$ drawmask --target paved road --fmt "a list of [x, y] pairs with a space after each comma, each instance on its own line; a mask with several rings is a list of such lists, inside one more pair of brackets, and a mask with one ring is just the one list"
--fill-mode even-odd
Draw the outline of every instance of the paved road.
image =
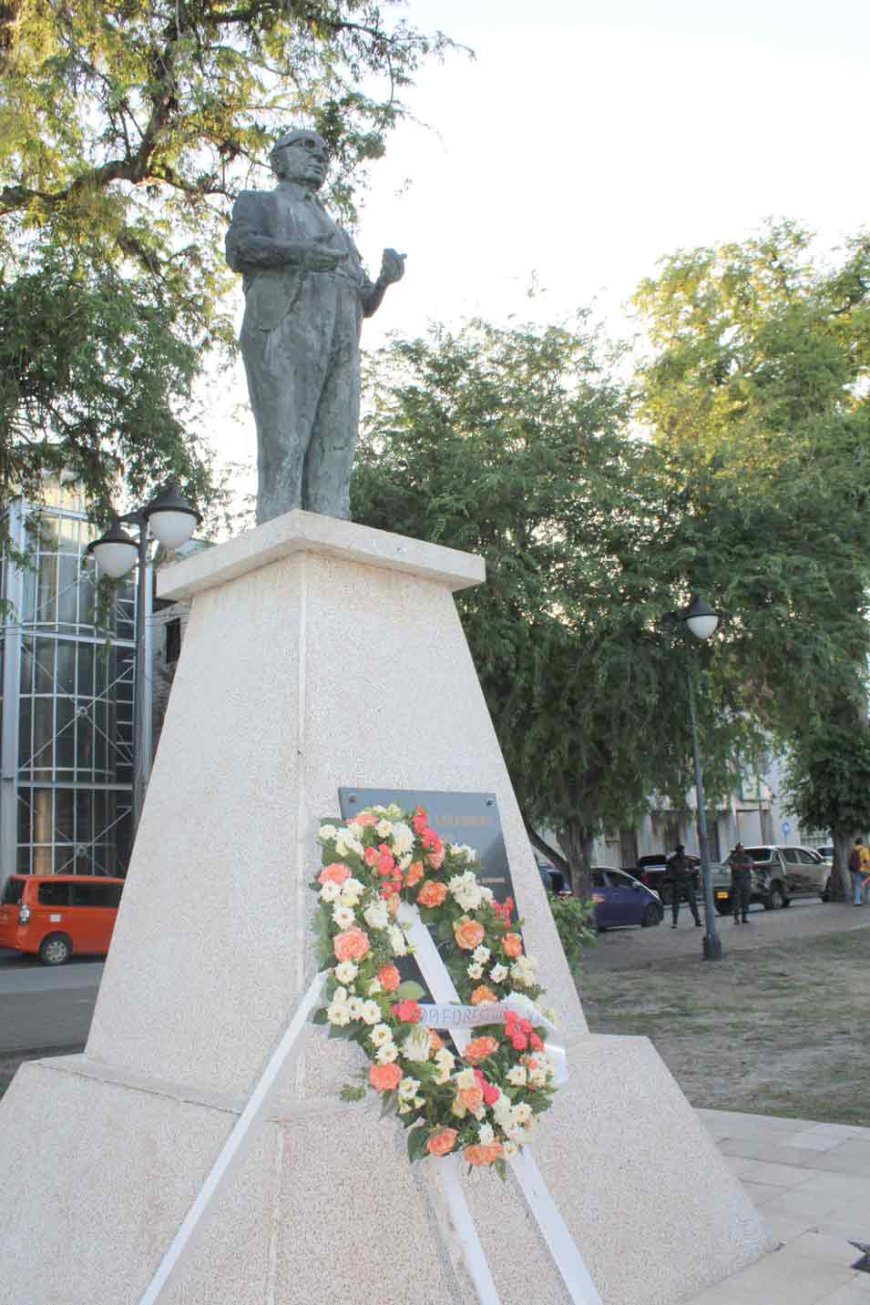
[[[758, 905], [751, 908], [748, 925], [735, 926], [730, 917], [717, 917], [716, 922], [724, 951], [758, 948], [798, 938], [806, 938], [870, 928], [870, 904], [856, 909], [851, 904], [825, 903], [810, 898], [794, 900], [786, 910], [766, 911]], [[598, 936], [596, 944], [585, 952], [584, 965], [588, 970], [622, 970], [654, 967], [661, 960], [684, 956], [700, 956], [704, 929], [695, 927], [687, 908], [683, 904], [677, 929], [671, 929], [669, 913], [657, 928], [612, 930]]]
[[86, 1041], [103, 969], [102, 962], [81, 960], [59, 967], [47, 967], [15, 953], [0, 951], [0, 1056], [8, 1056], [23, 1052], [53, 1054], [80, 1049]]

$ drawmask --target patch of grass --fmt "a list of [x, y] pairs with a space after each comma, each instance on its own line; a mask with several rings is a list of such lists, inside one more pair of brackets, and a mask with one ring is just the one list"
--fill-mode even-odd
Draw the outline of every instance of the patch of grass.
[[649, 1036], [693, 1105], [870, 1126], [870, 1099], [866, 1093], [867, 1065], [870, 1060], [870, 971], [864, 932], [797, 940], [774, 948], [733, 952], [717, 964], [682, 957], [660, 962], [655, 969], [581, 972], [580, 992], [592, 1031]]

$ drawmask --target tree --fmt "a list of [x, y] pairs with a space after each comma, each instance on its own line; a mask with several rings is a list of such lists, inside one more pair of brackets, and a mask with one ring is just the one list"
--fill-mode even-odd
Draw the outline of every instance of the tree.
[[870, 237], [850, 241], [836, 267], [819, 266], [806, 231], [782, 222], [745, 242], [683, 252], [665, 260], [660, 275], [641, 286], [637, 300], [649, 323], [653, 354], [642, 369], [644, 408], [681, 514], [675, 545], [682, 544], [694, 585], [716, 594], [730, 617], [730, 668], [743, 679], [746, 705], [781, 743], [792, 745], [799, 807], [844, 842], [857, 812], [843, 766], [832, 762], [845, 736], [855, 741], [847, 753], [852, 759], [866, 747], [867, 719], [866, 671], [870, 640], [866, 609], [870, 534], [867, 506], [870, 482]]
[[[671, 569], [670, 522], [662, 518], [655, 457], [628, 432], [629, 398], [613, 374], [608, 350], [582, 317], [573, 327], [499, 329], [477, 321], [455, 335], [437, 328], [426, 338], [392, 345], [379, 357], [367, 430], [352, 489], [353, 516], [372, 525], [480, 553], [487, 560], [487, 583], [458, 596], [461, 617], [526, 822], [555, 830], [567, 857], [575, 891], [588, 896], [591, 839], [603, 830], [634, 822], [654, 788], [682, 799], [691, 785], [683, 658], [659, 624], [681, 590]], [[705, 739], [714, 778], [724, 774], [725, 739], [737, 717], [702, 668]]]
[[72, 466], [94, 500], [106, 502], [120, 472], [136, 492], [171, 470], [196, 491], [206, 476], [196, 440], [184, 432], [183, 407], [207, 349], [230, 339], [219, 297], [226, 285], [221, 239], [229, 202], [250, 169], [262, 166], [275, 132], [295, 121], [313, 122], [339, 158], [333, 199], [351, 211], [353, 186], [366, 162], [382, 153], [385, 134], [403, 112], [398, 96], [423, 58], [446, 47], [444, 36], [426, 37], [401, 20], [390, 24], [376, 0], [31, 0], [13, 0], [0, 11], [0, 426], [0, 498], [23, 485], [33, 492], [43, 471]]
[[847, 901], [851, 887], [847, 861], [854, 835], [870, 828], [870, 731], [865, 723], [857, 724], [852, 720], [829, 722], [825, 728], [798, 737], [793, 746], [788, 777], [791, 806], [801, 821], [810, 827], [833, 830], [835, 839], [835, 868], [839, 882], [837, 896]]

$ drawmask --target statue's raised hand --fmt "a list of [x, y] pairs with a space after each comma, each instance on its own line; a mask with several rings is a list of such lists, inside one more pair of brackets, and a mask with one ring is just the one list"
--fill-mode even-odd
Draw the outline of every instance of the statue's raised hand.
[[378, 279], [382, 285], [394, 284], [403, 278], [405, 270], [405, 256], [390, 248], [383, 250], [381, 269]]

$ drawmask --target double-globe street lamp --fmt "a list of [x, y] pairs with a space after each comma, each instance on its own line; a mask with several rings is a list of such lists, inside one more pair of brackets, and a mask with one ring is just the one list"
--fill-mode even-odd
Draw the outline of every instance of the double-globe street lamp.
[[[202, 518], [195, 508], [183, 497], [175, 484], [169, 484], [146, 505], [116, 518], [104, 535], [88, 544], [86, 552], [94, 557], [101, 572], [113, 579], [120, 579], [138, 565], [135, 629], [132, 818], [134, 837], [139, 822], [149, 779], [153, 751], [150, 632], [152, 602], [149, 548], [152, 538], [166, 549], [175, 550], [187, 541]], [[133, 538], [122, 529], [122, 523], [138, 526], [138, 538]]]
[[[722, 946], [717, 927], [711, 875], [705, 796], [698, 733], [695, 686], [692, 659], [690, 655], [686, 661], [686, 676], [694, 767], [699, 845], [705, 909], [705, 931], [703, 939], [703, 957], [707, 960], [720, 960], [722, 955]], [[696, 595], [687, 607], [675, 614], [696, 639], [705, 640], [713, 634], [719, 624], [719, 616], [703, 599]]]

